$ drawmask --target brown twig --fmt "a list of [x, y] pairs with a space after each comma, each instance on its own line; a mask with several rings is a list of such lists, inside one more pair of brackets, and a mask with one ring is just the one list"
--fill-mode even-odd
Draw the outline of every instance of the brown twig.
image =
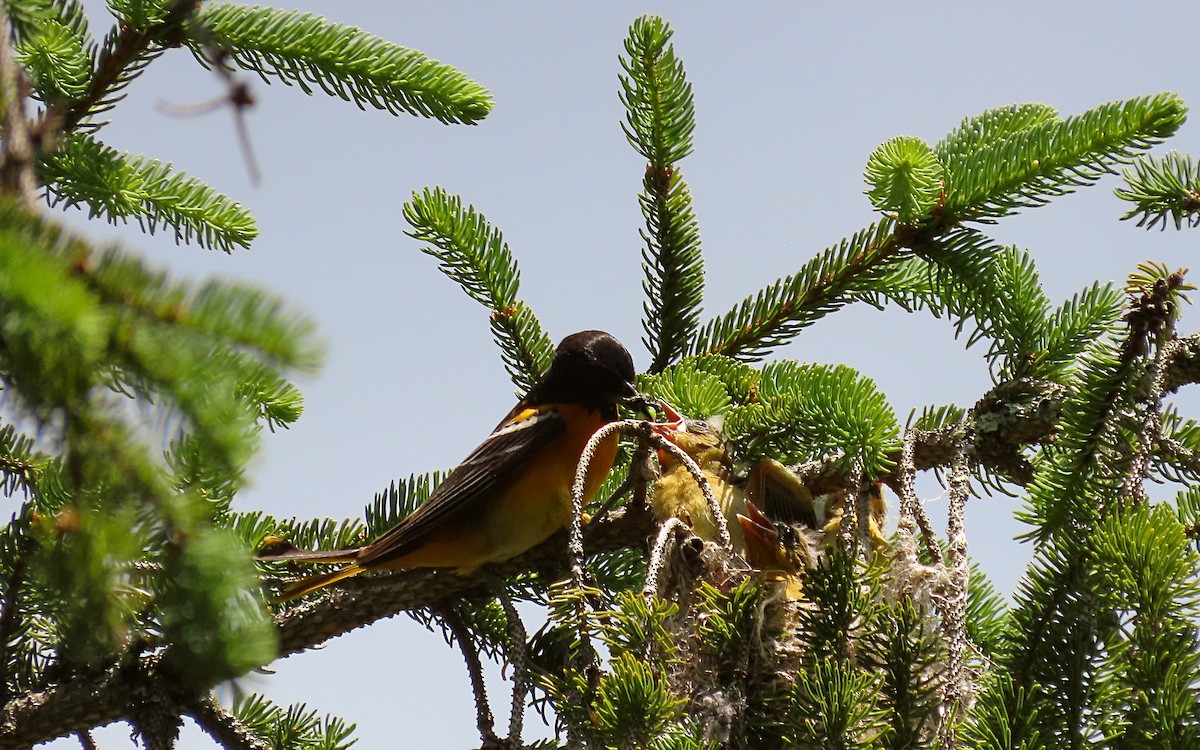
[[659, 592], [659, 579], [668, 558], [667, 549], [678, 530], [687, 528], [685, 523], [677, 517], [671, 517], [661, 524], [650, 552], [647, 565], [647, 572], [643, 587], [643, 594], [647, 596], [657, 596]]
[[4, 138], [3, 148], [0, 152], [0, 176], [3, 180], [4, 189], [18, 193], [28, 206], [34, 207], [37, 197], [37, 184], [34, 172], [35, 155], [30, 130], [30, 125], [25, 112], [25, 92], [27, 82], [15, 59], [12, 46], [13, 32], [7, 9], [7, 3], [0, 3], [0, 93], [5, 105], [3, 128]]
[[965, 447], [956, 456], [949, 475], [949, 495], [947, 533], [948, 586], [939, 600], [947, 665], [945, 678], [941, 686], [941, 703], [939, 737], [942, 750], [953, 750], [958, 719], [974, 690], [967, 684], [964, 657], [968, 643], [966, 632], [966, 612], [970, 566], [965, 525], [965, 506], [970, 493], [970, 463]]
[[1153, 456], [1162, 436], [1162, 404], [1164, 396], [1164, 382], [1168, 364], [1175, 354], [1177, 342], [1172, 338], [1159, 346], [1155, 356], [1148, 369], [1147, 376], [1150, 382], [1148, 392], [1138, 405], [1142, 412], [1141, 424], [1137, 432], [1137, 446], [1134, 454], [1129, 460], [1125, 479], [1120, 497], [1138, 504], [1144, 504], [1147, 500], [1145, 483], [1149, 476]]
[[925, 551], [932, 563], [938, 566], [942, 561], [942, 557], [935, 533], [915, 489], [915, 480], [916, 470], [913, 463], [915, 448], [922, 431], [910, 430], [906, 431], [897, 470], [900, 475], [897, 492], [900, 498], [899, 513], [902, 525], [908, 519], [921, 533]]
[[506, 590], [501, 589], [498, 598], [506, 616], [509, 645], [508, 661], [513, 667], [513, 686], [509, 727], [506, 743], [508, 747], [519, 748], [523, 746], [521, 738], [523, 729], [525, 702], [529, 686], [528, 681], [529, 663], [527, 646], [528, 640], [527, 632], [511, 597]]
[[487, 694], [481, 662], [470, 631], [457, 610], [452, 604], [433, 609], [449, 630], [458, 646], [466, 665], [475, 701], [477, 727], [485, 747], [499, 745], [500, 741], [494, 730], [494, 719]]

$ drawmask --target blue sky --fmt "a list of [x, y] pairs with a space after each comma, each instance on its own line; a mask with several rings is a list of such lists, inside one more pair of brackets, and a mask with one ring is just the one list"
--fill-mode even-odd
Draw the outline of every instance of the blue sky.
[[[967, 116], [1008, 103], [1042, 101], [1069, 115], [1111, 100], [1171, 90], [1200, 105], [1195, 63], [1200, 19], [1191, 3], [986, 3], [493, 3], [444, 1], [413, 8], [391, 3], [299, 3], [287, 6], [321, 13], [457, 66], [493, 91], [497, 108], [481, 125], [448, 127], [253, 80], [258, 105], [247, 120], [263, 181], [250, 185], [227, 110], [190, 118], [165, 115], [157, 103], [192, 104], [220, 96], [221, 84], [183, 51], [172, 51], [133, 84], [101, 136], [113, 146], [167, 161], [248, 205], [263, 232], [250, 251], [216, 253], [69, 215], [97, 239], [114, 238], [188, 278], [217, 274], [270, 287], [316, 319], [328, 353], [320, 374], [302, 380], [307, 412], [294, 428], [268, 436], [238, 507], [300, 517], [356, 515], [392, 479], [456, 464], [506, 412], [514, 398], [480, 308], [457, 289], [405, 233], [400, 208], [414, 190], [437, 184], [464, 197], [501, 229], [522, 266], [522, 295], [555, 340], [584, 327], [609, 330], [628, 345], [641, 369], [650, 361], [641, 339], [640, 214], [635, 200], [645, 166], [621, 135], [617, 59], [628, 24], [645, 12], [666, 16], [695, 91], [697, 152], [681, 164], [694, 195], [707, 266], [705, 319], [721, 312], [874, 219], [861, 181], [866, 158], [879, 143], [898, 134], [935, 141]], [[457, 652], [407, 618], [398, 616], [272, 666], [274, 673], [241, 681], [281, 702], [303, 701], [359, 724], [360, 747], [463, 748], [478, 743], [466, 674]], [[877, 381], [901, 417], [927, 403], [972, 404], [990, 385], [981, 350], [964, 350], [946, 320], [850, 307], [807, 330], [778, 356], [854, 366]], [[1189, 267], [1197, 234], [1147, 232], [1117, 221], [1126, 206], [1111, 194], [1117, 179], [1004, 221], [988, 231], [1033, 253], [1050, 297], [1058, 302], [1097, 279], [1120, 281], [1145, 258]], [[1002, 590], [1011, 591], [1031, 551], [1016, 541], [1015, 500], [991, 496], [967, 506], [971, 550]], [[1193, 120], [1169, 145], [1200, 156], [1200, 130]], [[126, 726], [97, 732], [101, 748], [128, 747]], [[492, 700], [502, 727], [507, 696], [493, 669]], [[946, 503], [927, 482], [928, 513], [943, 516]], [[190, 727], [181, 748], [213, 747]], [[93, 1], [94, 32], [108, 28], [105, 10]], [[1199, 318], [1189, 308], [1181, 329], [1192, 333]]]

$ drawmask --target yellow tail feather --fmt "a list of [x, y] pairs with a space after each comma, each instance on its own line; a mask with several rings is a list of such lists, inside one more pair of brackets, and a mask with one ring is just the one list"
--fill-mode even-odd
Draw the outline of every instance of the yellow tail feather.
[[286, 601], [298, 598], [321, 589], [339, 581], [357, 575], [366, 569], [354, 564], [350, 564], [342, 568], [326, 573], [310, 576], [292, 581], [278, 596], [277, 601]]

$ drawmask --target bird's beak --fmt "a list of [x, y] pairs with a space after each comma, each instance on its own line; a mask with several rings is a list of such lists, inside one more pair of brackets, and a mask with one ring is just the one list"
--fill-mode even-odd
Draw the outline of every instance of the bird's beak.
[[652, 429], [666, 437], [668, 432], [685, 429], [686, 419], [666, 401], [637, 391], [633, 396], [626, 398], [621, 402], [627, 407], [636, 412], [651, 418], [657, 417], [656, 411], [662, 414], [662, 420], [652, 422]]
[[773, 524], [753, 502], [747, 502], [745, 506], [746, 515], [738, 514], [738, 519], [744, 530], [754, 530], [756, 536], [768, 536], [774, 538], [774, 543], [778, 544], [779, 536]]

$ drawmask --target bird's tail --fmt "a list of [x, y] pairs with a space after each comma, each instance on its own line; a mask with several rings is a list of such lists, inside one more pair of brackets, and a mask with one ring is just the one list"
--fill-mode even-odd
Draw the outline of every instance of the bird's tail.
[[310, 594], [331, 584], [359, 574], [367, 569], [351, 563], [344, 568], [340, 568], [312, 576], [305, 576], [287, 584], [278, 597], [278, 601], [286, 601], [300, 598], [306, 594]]
[[347, 564], [338, 570], [298, 579], [288, 583], [276, 600], [283, 601], [294, 599], [320, 589], [342, 579], [358, 574], [364, 569], [356, 562], [361, 548], [354, 548], [331, 550], [314, 550], [297, 548], [286, 539], [269, 535], [259, 544], [255, 560], [266, 563], [341, 564]]
[[352, 563], [337, 570], [298, 579], [289, 583], [278, 596], [277, 601], [286, 601], [298, 598], [321, 589], [341, 580], [357, 575], [366, 569]]
[[279, 562], [293, 562], [319, 564], [332, 564], [353, 562], [357, 557], [360, 548], [353, 548], [337, 550], [312, 550], [292, 548], [279, 552], [265, 553], [261, 552], [255, 555], [255, 560], [268, 563]]

